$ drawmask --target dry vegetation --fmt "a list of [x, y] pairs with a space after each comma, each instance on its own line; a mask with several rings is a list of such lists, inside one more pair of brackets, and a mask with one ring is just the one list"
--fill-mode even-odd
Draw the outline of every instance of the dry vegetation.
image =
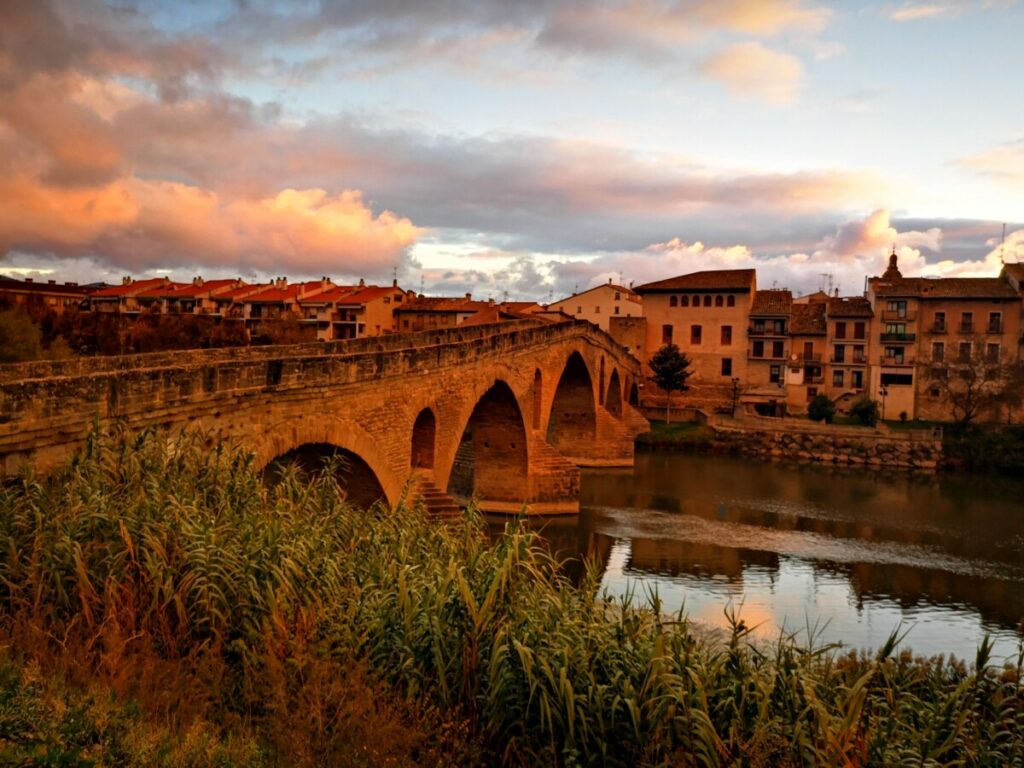
[[750, 644], [741, 622], [722, 642], [707, 641], [684, 621], [597, 595], [595, 574], [580, 587], [567, 582], [529, 534], [512, 525], [500, 543], [489, 544], [475, 515], [454, 529], [429, 522], [418, 509], [350, 509], [329, 472], [312, 481], [289, 471], [275, 487], [266, 487], [248, 455], [190, 437], [149, 434], [92, 437], [83, 453], [51, 478], [24, 477], [0, 490], [0, 764], [31, 765], [631, 765], [1024, 765], [1024, 688], [1020, 667], [991, 668], [984, 645], [972, 667], [957, 662], [915, 659], [891, 643], [874, 655], [840, 654], [830, 648], [806, 649], [783, 638], [770, 650]]

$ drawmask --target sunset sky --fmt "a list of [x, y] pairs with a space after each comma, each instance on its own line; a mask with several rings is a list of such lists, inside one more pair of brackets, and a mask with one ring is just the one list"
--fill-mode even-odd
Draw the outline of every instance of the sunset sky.
[[0, 0], [0, 273], [66, 280], [119, 280], [121, 274], [257, 278], [279, 275], [389, 282], [395, 269], [404, 288], [547, 300], [607, 279], [642, 282], [700, 269], [757, 266], [760, 285], [814, 291], [831, 275], [844, 293], [859, 293], [895, 242], [905, 274], [993, 275], [999, 271], [1001, 223], [1007, 222], [1006, 260], [1024, 259], [1024, 2], [803, 2], [799, 0], [630, 0], [598, 2], [547, 0], [353, 0], [349, 2]]

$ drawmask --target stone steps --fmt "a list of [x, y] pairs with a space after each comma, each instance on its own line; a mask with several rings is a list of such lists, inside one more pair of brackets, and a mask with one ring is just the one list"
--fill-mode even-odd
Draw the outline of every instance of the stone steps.
[[462, 509], [450, 495], [443, 491], [436, 485], [430, 472], [423, 470], [417, 470], [413, 476], [411, 491], [411, 499], [422, 504], [430, 518], [443, 521], [462, 519]]

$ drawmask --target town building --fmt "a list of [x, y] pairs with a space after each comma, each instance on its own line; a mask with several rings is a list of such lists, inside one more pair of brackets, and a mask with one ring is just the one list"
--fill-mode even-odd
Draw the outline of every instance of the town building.
[[59, 283], [55, 280], [37, 281], [32, 278], [16, 279], [0, 275], [0, 305], [11, 307], [19, 307], [27, 311], [46, 309], [60, 314], [66, 311], [77, 311], [80, 305], [97, 286], [81, 286], [73, 282]]
[[610, 329], [611, 318], [622, 317], [638, 317], [643, 315], [643, 302], [641, 296], [632, 289], [614, 284], [610, 278], [607, 282], [548, 305], [548, 310], [565, 313], [577, 319], [586, 320], [606, 331]]
[[435, 297], [419, 296], [412, 297], [401, 307], [394, 311], [398, 331], [407, 332], [452, 328], [461, 324], [477, 313], [496, 306], [493, 300], [486, 301], [474, 300], [471, 293], [467, 293], [464, 298]]

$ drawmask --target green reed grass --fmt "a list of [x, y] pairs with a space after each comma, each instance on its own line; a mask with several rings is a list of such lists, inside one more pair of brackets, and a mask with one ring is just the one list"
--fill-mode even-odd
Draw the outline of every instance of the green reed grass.
[[[32, 642], [86, 648], [85, 663], [100, 666], [116, 651], [143, 646], [158, 659], [189, 660], [191, 671], [211, 657], [221, 664], [215, 680], [202, 678], [214, 715], [226, 728], [278, 719], [300, 693], [358, 667], [403, 700], [410, 710], [436, 712], [435, 727], [459, 726], [482, 752], [443, 755], [437, 760], [533, 765], [992, 765], [1024, 765], [1024, 658], [1007, 668], [993, 668], [987, 640], [971, 667], [952, 660], [915, 658], [893, 639], [876, 654], [839, 653], [834, 647], [805, 647], [784, 636], [771, 646], [751, 641], [749, 628], [736, 618], [724, 637], [710, 636], [633, 594], [615, 599], [600, 592], [594, 567], [580, 586], [569, 583], [532, 534], [512, 520], [498, 543], [488, 543], [480, 517], [470, 512], [462, 525], [441, 526], [410, 505], [349, 508], [330, 471], [312, 478], [288, 469], [268, 488], [248, 453], [207, 443], [201, 435], [93, 434], [80, 455], [46, 479], [28, 473], [0, 490], [0, 619], [11, 647], [27, 653]], [[343, 738], [352, 720], [318, 724], [318, 738]]]

